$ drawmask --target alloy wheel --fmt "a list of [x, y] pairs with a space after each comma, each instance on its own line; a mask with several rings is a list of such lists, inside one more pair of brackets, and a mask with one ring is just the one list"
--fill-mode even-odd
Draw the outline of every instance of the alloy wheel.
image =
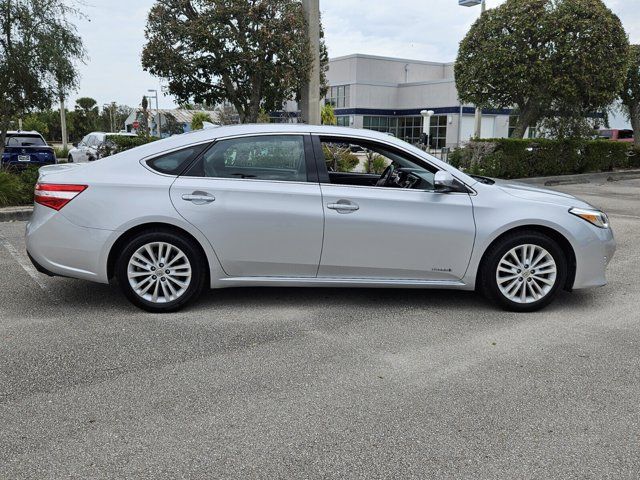
[[552, 255], [545, 249], [538, 245], [526, 244], [515, 247], [508, 251], [500, 260], [496, 273], [496, 279], [500, 292], [510, 301], [521, 304], [528, 304], [537, 302], [543, 299], [554, 289], [558, 272], [557, 265]]
[[167, 303], [172, 302], [184, 295], [192, 281], [192, 269], [189, 260], [183, 251], [167, 242], [153, 242], [144, 245], [135, 251], [129, 260], [127, 270], [129, 283], [135, 293], [143, 299], [153, 303]]

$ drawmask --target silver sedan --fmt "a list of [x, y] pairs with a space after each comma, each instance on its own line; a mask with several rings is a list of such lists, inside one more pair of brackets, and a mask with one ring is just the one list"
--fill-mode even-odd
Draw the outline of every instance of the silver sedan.
[[605, 271], [616, 247], [606, 214], [575, 197], [547, 190], [468, 175], [402, 141], [380, 133], [345, 128], [284, 125], [249, 125], [217, 128], [173, 137], [88, 164], [56, 165], [42, 168], [36, 190], [34, 215], [27, 227], [27, 250], [35, 266], [43, 273], [105, 283], [117, 283], [131, 302], [151, 312], [172, 312], [195, 300], [206, 287], [270, 286], [439, 288], [477, 290], [502, 307], [516, 311], [533, 311], [548, 305], [560, 290], [584, 289], [606, 285]]

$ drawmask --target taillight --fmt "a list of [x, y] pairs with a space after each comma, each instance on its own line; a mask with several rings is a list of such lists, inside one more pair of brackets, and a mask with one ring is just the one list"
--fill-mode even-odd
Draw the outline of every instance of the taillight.
[[85, 185], [76, 185], [54, 184], [38, 183], [35, 187], [35, 194], [34, 199], [36, 203], [53, 209], [59, 211], [73, 199], [89, 187]]

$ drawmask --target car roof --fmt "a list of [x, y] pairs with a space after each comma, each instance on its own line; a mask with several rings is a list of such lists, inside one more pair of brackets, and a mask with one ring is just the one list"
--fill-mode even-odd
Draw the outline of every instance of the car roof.
[[7, 131], [7, 136], [12, 135], [17, 135], [38, 136], [42, 136], [39, 132], [35, 131]]
[[215, 127], [198, 130], [170, 137], [147, 144], [129, 151], [134, 151], [143, 158], [200, 143], [213, 141], [235, 136], [269, 134], [276, 134], [280, 133], [287, 134], [295, 133], [304, 134], [313, 134], [331, 136], [348, 136], [363, 140], [379, 141], [400, 148], [420, 157], [427, 157], [429, 162], [442, 169], [453, 172], [466, 183], [470, 186], [478, 182], [474, 179], [454, 168], [441, 160], [406, 142], [388, 134], [365, 129], [331, 126], [319, 126], [303, 124], [290, 124], [267, 123], [263, 124], [244, 124]]

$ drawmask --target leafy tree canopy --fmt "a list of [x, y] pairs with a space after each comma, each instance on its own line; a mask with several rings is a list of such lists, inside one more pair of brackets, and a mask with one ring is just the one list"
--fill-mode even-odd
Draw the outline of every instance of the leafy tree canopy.
[[[301, 85], [308, 80], [312, 57], [301, 3], [297, 0], [162, 0], [155, 3], [150, 12], [145, 33], [147, 41], [142, 54], [142, 66], [152, 74], [167, 79], [170, 93], [182, 103], [203, 103], [214, 105], [227, 101], [235, 107], [242, 123], [257, 122], [261, 108], [268, 111], [279, 110], [286, 99], [298, 98]], [[326, 67], [326, 50], [323, 46], [323, 60]]]
[[620, 97], [624, 111], [631, 122], [634, 132], [634, 142], [636, 146], [640, 147], [640, 45], [632, 45], [630, 49], [630, 55], [629, 64], [622, 90], [620, 94]]
[[622, 85], [627, 60], [628, 40], [619, 18], [608, 9], [601, 0], [507, 0], [504, 4], [485, 13], [474, 25], [461, 43], [455, 69], [456, 83], [461, 100], [482, 107], [516, 107], [519, 113], [519, 121], [514, 135], [522, 138], [527, 128], [546, 116], [570, 115], [591, 113], [605, 108], [614, 100]]
[[0, 0], [0, 84], [0, 155], [3, 153], [6, 133], [12, 120], [35, 109], [45, 109], [49, 107], [53, 98], [60, 96], [77, 85], [78, 74], [74, 62], [85, 58], [82, 42], [75, 28], [69, 21], [70, 17], [79, 14], [74, 8], [69, 6], [71, 2], [62, 0]]

